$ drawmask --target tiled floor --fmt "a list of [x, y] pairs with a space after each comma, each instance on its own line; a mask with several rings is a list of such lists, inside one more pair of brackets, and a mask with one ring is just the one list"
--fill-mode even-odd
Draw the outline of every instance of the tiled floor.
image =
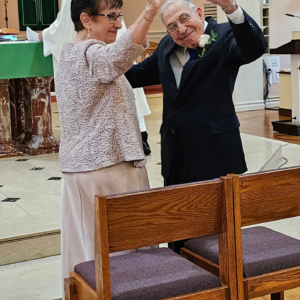
[[[1, 255], [1, 244], [9, 242], [13, 238], [24, 238], [36, 235], [58, 233], [60, 226], [60, 200], [61, 180], [48, 180], [52, 177], [60, 178], [58, 154], [34, 157], [24, 156], [25, 161], [17, 161], [21, 158], [0, 159], [0, 257]], [[52, 257], [0, 267], [0, 299], [7, 300], [29, 299], [33, 300], [56, 299], [61, 295], [60, 274], [60, 256]], [[264, 166], [268, 168], [276, 168], [286, 161], [280, 157], [285, 157], [289, 162], [283, 167], [300, 165], [300, 146], [244, 134], [242, 136], [249, 172], [259, 171]], [[148, 98], [152, 114], [146, 117], [147, 128], [152, 154], [147, 157], [148, 161], [147, 167], [151, 188], [163, 186], [163, 180], [160, 174], [160, 141], [159, 130], [162, 112], [161, 98], [154, 95]], [[299, 229], [299, 219], [282, 221], [269, 226], [296, 237], [300, 238]], [[55, 136], [59, 141], [60, 135], [57, 106], [53, 103], [53, 127]], [[14, 202], [1, 202], [8, 198], [20, 198]]]

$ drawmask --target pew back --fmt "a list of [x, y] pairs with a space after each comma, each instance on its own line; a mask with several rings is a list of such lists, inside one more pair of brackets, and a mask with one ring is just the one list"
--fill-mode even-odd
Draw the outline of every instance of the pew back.
[[300, 215], [300, 168], [292, 168], [282, 170], [263, 173], [245, 175], [239, 176], [239, 196], [241, 220], [241, 226], [245, 226], [287, 218], [295, 217]]
[[235, 229], [236, 257], [237, 277], [238, 299], [243, 300], [247, 300], [265, 295], [272, 294], [272, 299], [283, 299], [283, 291], [300, 286], [300, 266], [298, 267], [287, 269], [252, 277], [244, 278], [243, 272], [242, 236], [241, 227], [272, 221], [300, 216], [300, 168], [289, 168], [286, 169], [246, 175], [231, 175], [233, 182]]
[[103, 198], [100, 197], [100, 205], [106, 206], [109, 244], [109, 251], [112, 252], [152, 245], [200, 236], [221, 233], [222, 229], [223, 195], [223, 184], [221, 180], [197, 184], [190, 184], [186, 186], [179, 186], [140, 193], [125, 195]]
[[[110, 299], [110, 280], [109, 253], [179, 240], [214, 234], [220, 234], [220, 279], [230, 287], [230, 292], [223, 289], [224, 297], [219, 299], [228, 299], [230, 293], [232, 299], [236, 299], [235, 251], [234, 238], [232, 179], [228, 177], [217, 180], [158, 189], [142, 192], [112, 196], [95, 196], [95, 256], [97, 299]], [[194, 297], [201, 300], [203, 295]]]

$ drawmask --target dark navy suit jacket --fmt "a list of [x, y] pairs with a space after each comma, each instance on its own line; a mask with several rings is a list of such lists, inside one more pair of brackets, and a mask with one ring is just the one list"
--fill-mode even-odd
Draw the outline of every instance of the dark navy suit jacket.
[[199, 58], [203, 49], [199, 48], [195, 60], [186, 63], [183, 69], [180, 87], [177, 87], [173, 71], [169, 61], [170, 55], [178, 46], [169, 35], [163, 38], [153, 55], [139, 64], [134, 66], [125, 74], [133, 88], [159, 84], [161, 83], [163, 88], [163, 122], [161, 128], [161, 146], [162, 174], [166, 179], [170, 172], [176, 134], [180, 135], [187, 163], [194, 176], [199, 180], [206, 180], [220, 177], [232, 173], [241, 174], [247, 170], [239, 129], [240, 124], [236, 114], [232, 98], [233, 89], [240, 66], [252, 62], [264, 54], [267, 44], [260, 28], [250, 16], [244, 12], [246, 22], [237, 25], [229, 21], [229, 23], [219, 24], [211, 17], [206, 19], [208, 23], [205, 33], [210, 35], [212, 30], [219, 35], [217, 39], [207, 50], [204, 56]]

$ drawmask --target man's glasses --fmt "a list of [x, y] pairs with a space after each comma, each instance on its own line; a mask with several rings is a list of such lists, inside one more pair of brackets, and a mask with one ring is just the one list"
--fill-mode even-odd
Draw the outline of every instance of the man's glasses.
[[119, 17], [120, 22], [122, 22], [123, 18], [123, 14], [121, 13], [120, 12], [117, 16], [115, 13], [107, 14], [106, 14], [97, 13], [93, 15], [100, 16], [104, 16], [108, 18], [110, 23], [112, 24], [116, 23], [116, 22]]
[[172, 23], [170, 24], [166, 27], [168, 32], [172, 34], [177, 32], [179, 27], [178, 25], [179, 23], [185, 25], [183, 24], [187, 24], [191, 19], [191, 16], [195, 9], [194, 9], [190, 12], [192, 13], [184, 13], [179, 17], [179, 21], [176, 23]]

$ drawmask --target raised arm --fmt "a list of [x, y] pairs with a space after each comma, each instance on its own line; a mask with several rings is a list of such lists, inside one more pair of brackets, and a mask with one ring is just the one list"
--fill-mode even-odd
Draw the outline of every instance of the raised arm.
[[132, 36], [133, 43], [142, 45], [144, 41], [152, 23], [155, 17], [158, 12], [161, 5], [165, 0], [147, 0], [147, 3], [145, 8], [137, 19], [132, 26], [129, 27], [129, 30]]
[[267, 47], [267, 43], [261, 30], [258, 24], [237, 4], [236, 0], [207, 0], [218, 5], [219, 5], [226, 14], [229, 19], [229, 23], [232, 29], [233, 33], [229, 35], [225, 41], [226, 45], [226, 49], [230, 59], [237, 65], [241, 65], [249, 63], [255, 60], [264, 54]]
[[133, 64], [136, 59], [145, 49], [147, 45], [146, 36], [151, 24], [159, 9], [161, 4], [165, 0], [148, 0], [145, 8], [133, 25], [129, 27], [128, 31], [123, 34], [117, 41], [110, 45], [97, 44], [91, 42], [90, 46], [87, 50], [87, 59], [92, 74], [97, 77], [100, 82], [107, 83], [113, 81], [126, 72]]
[[229, 36], [227, 41], [229, 49], [232, 49], [229, 52], [230, 57], [237, 65], [241, 65], [249, 63], [257, 59], [263, 55], [267, 47], [267, 42], [264, 36], [262, 31], [257, 23], [244, 11], [243, 11], [245, 18], [245, 22], [241, 24], [234, 24], [231, 20], [230, 23], [233, 32], [233, 36]]

